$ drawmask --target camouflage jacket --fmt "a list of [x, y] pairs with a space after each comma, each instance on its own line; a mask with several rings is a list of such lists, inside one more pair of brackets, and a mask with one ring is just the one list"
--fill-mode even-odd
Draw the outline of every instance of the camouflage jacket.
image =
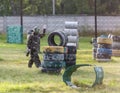
[[40, 37], [37, 35], [30, 35], [28, 39], [27, 44], [28, 49], [29, 49], [33, 50], [34, 48], [34, 50], [37, 49], [38, 49], [40, 42]]

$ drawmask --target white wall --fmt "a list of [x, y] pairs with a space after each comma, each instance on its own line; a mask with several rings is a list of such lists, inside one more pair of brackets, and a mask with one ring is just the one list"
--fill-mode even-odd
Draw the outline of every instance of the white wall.
[[[64, 29], [64, 22], [67, 21], [78, 21], [79, 23], [79, 31], [86, 30], [84, 29], [89, 30], [94, 30], [94, 16], [24, 16], [23, 19], [23, 26], [24, 24], [23, 30], [24, 28], [24, 33], [25, 33], [29, 30], [33, 28], [35, 26], [39, 26], [40, 29], [42, 29], [43, 25], [46, 24], [47, 26], [47, 30], [48, 32], [53, 31], [59, 29], [61, 30]], [[98, 21], [97, 19], [98, 25], [98, 31], [119, 31], [120, 29], [120, 16], [99, 16], [97, 17]], [[20, 25], [20, 17], [18, 16], [8, 16], [6, 17], [0, 17], [0, 32], [6, 31], [6, 28], [7, 26]]]

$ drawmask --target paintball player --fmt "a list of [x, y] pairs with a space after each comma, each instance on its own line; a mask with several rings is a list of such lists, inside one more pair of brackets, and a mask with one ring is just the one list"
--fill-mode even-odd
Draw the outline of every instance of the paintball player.
[[[40, 39], [44, 37], [46, 32], [46, 26], [43, 26], [43, 30], [42, 31], [44, 32], [41, 33], [39, 32], [39, 36], [38, 34], [39, 39], [38, 44], [39, 42], [38, 48], [37, 46], [38, 53], [42, 53], [40, 50]], [[33, 30], [37, 31], [40, 31], [37, 26], [35, 26]]]
[[39, 30], [38, 29], [34, 29], [32, 33], [29, 37], [27, 43], [28, 52], [27, 52], [26, 56], [29, 56], [30, 53], [30, 59], [28, 63], [28, 67], [31, 68], [33, 64], [34, 61], [35, 65], [37, 68], [40, 67], [41, 63], [40, 58], [39, 60], [38, 50], [40, 38], [39, 37]]
[[29, 56], [30, 53], [31, 59], [29, 60], [28, 67], [32, 67], [33, 62], [35, 62], [36, 67], [39, 67], [41, 64], [38, 54], [40, 51], [40, 38], [44, 37], [45, 36], [45, 32], [44, 30], [42, 34], [39, 33], [39, 30], [37, 26], [36, 25], [32, 31], [31, 29], [31, 33], [28, 38], [27, 42], [27, 46], [28, 50], [26, 54], [26, 56]]

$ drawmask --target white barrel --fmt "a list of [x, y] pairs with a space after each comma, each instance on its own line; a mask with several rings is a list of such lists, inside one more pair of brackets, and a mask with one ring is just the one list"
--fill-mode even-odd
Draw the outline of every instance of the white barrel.
[[66, 46], [75, 46], [76, 48], [77, 44], [75, 43], [67, 43]]
[[65, 24], [65, 28], [70, 29], [77, 29], [78, 27], [78, 22], [76, 22], [66, 21]]
[[75, 36], [80, 36], [78, 34], [78, 30], [76, 29], [64, 29], [64, 33], [68, 36], [70, 35]]
[[68, 43], [77, 43], [78, 41], [78, 40], [77, 36], [68, 36]]

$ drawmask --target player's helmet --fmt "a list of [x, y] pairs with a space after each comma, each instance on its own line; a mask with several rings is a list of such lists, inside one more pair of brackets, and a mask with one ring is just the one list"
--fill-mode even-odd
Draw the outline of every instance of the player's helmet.
[[35, 26], [33, 30], [35, 35], [39, 34], [39, 30], [37, 26]]

